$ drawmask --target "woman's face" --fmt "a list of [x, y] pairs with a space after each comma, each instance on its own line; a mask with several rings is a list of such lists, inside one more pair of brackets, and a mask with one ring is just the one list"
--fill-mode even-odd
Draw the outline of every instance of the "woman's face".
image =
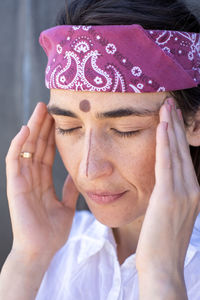
[[[55, 120], [56, 132], [56, 144], [64, 164], [66, 168], [72, 177], [77, 188], [84, 197], [91, 211], [100, 222], [110, 227], [119, 227], [132, 222], [139, 217], [145, 214], [150, 196], [152, 192], [155, 182], [154, 170], [155, 160], [156, 129], [159, 122], [159, 110], [162, 104], [169, 93], [145, 93], [141, 94], [129, 93], [116, 93], [80, 92], [52, 89], [49, 106], [49, 110]], [[92, 200], [86, 193], [90, 191], [105, 194], [109, 193], [114, 194], [125, 192], [122, 196], [113, 202], [105, 203], [98, 203]], [[75, 129], [69, 133], [64, 131], [71, 129]], [[65, 111], [71, 111], [71, 117], [69, 113]]]

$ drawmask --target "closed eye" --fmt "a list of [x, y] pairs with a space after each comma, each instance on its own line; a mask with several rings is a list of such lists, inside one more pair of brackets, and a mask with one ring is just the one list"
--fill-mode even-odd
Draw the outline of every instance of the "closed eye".
[[113, 128], [111, 128], [113, 131], [115, 135], [122, 137], [131, 137], [136, 135], [140, 133], [141, 130], [131, 131], [125, 132], [121, 132]]
[[83, 127], [76, 127], [78, 128], [64, 129], [60, 128], [56, 128], [57, 133], [60, 134], [65, 135], [70, 134], [68, 135], [72, 134], [75, 130], [82, 128]]
[[[141, 130], [132, 131], [124, 132], [119, 131], [113, 128], [111, 128], [111, 129], [115, 135], [119, 136], [120, 137], [131, 137], [136, 135], [140, 133]], [[69, 129], [56, 128], [57, 133], [60, 134], [65, 135], [69, 135], [73, 133], [75, 131], [82, 128], [83, 127], [78, 127]]]

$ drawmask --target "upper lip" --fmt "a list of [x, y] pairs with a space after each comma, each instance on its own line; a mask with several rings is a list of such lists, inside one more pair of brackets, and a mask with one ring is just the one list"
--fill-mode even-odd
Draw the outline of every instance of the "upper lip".
[[126, 192], [126, 191], [115, 193], [117, 192], [114, 193], [106, 191], [101, 192], [103, 191], [87, 191], [86, 193], [90, 195], [105, 196], [113, 196], [121, 194], [125, 192]]

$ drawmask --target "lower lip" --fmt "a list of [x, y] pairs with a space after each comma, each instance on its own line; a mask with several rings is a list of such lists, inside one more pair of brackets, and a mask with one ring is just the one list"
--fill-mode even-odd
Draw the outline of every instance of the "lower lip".
[[114, 202], [123, 196], [127, 191], [124, 192], [120, 194], [107, 196], [100, 196], [93, 194], [87, 193], [87, 194], [91, 200], [99, 204], [106, 204]]

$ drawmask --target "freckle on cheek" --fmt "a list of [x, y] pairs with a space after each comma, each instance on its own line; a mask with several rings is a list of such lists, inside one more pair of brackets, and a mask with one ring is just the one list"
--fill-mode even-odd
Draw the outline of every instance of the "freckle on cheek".
[[90, 102], [87, 100], [82, 100], [79, 105], [80, 110], [84, 112], [89, 112], [91, 108]]

